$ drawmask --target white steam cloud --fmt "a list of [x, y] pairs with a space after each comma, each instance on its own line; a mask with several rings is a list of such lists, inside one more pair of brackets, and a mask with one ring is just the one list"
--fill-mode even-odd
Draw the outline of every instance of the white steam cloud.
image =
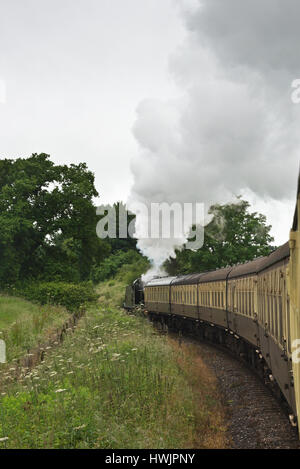
[[[140, 146], [139, 154], [132, 162], [134, 183], [129, 201], [138, 201], [147, 204], [154, 202], [204, 202], [207, 209], [214, 202], [224, 203], [239, 194], [247, 194], [248, 200], [269, 201], [271, 207], [276, 202], [288, 201], [294, 198], [299, 163], [300, 107], [291, 102], [291, 82], [300, 75], [300, 29], [298, 24], [300, 16], [300, 2], [296, 0], [203, 0], [196, 3], [196, 7], [190, 8], [186, 2], [182, 11], [187, 31], [186, 41], [170, 60], [170, 70], [179, 90], [177, 99], [170, 102], [148, 99], [139, 104], [133, 133]], [[175, 240], [140, 240], [139, 247], [157, 263], [173, 253], [174, 247], [183, 243], [185, 239]]]

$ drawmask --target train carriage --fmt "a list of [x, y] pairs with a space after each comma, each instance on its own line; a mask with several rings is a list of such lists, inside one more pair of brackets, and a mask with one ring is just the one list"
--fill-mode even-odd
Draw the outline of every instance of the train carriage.
[[170, 314], [171, 310], [170, 292], [170, 288], [171, 282], [177, 277], [165, 277], [163, 278], [155, 278], [148, 282], [145, 291], [144, 296], [145, 306], [149, 311]]
[[300, 353], [296, 354], [300, 347], [300, 231], [299, 227], [300, 213], [300, 184], [298, 183], [297, 205], [289, 241], [266, 257], [262, 257], [246, 263], [213, 271], [173, 277], [156, 278], [144, 285], [145, 309], [161, 318], [163, 322], [177, 324], [182, 320], [189, 319], [190, 329], [199, 330], [199, 322], [205, 330], [217, 330], [218, 341], [232, 348], [232, 343], [239, 356], [246, 355], [250, 363], [257, 368], [264, 378], [274, 382], [280, 396], [285, 398], [291, 411], [290, 419], [294, 424], [300, 414]]
[[[290, 242], [289, 240], [290, 256], [287, 271], [287, 284], [286, 289], [289, 296], [289, 313], [288, 317], [290, 322], [288, 328], [290, 335], [290, 347], [295, 355], [292, 360], [292, 367], [293, 371], [292, 376], [295, 403], [299, 422], [300, 410], [300, 357], [298, 352], [300, 343], [300, 290], [299, 286], [300, 274], [300, 177], [298, 183], [297, 201], [292, 228], [290, 232]], [[300, 432], [300, 425], [298, 425], [298, 429]]]
[[288, 242], [269, 255], [261, 267], [258, 277], [258, 291], [257, 293], [258, 301], [259, 347], [263, 356], [287, 401], [295, 414], [296, 408], [294, 393], [293, 374], [292, 365], [290, 323], [290, 299], [287, 284], [288, 268], [290, 255], [289, 244]]
[[[287, 243], [268, 256], [259, 258], [247, 263], [210, 272], [173, 277], [159, 278], [152, 280], [145, 285], [145, 307], [148, 312], [192, 319], [210, 326], [217, 326], [223, 333], [228, 332], [243, 340], [247, 350], [263, 358], [268, 376], [275, 380], [295, 416], [297, 411], [293, 383], [293, 374], [291, 354], [290, 318], [289, 297], [287, 290], [287, 280], [289, 256], [289, 244]], [[240, 344], [238, 348], [239, 352], [246, 348]], [[227, 343], [224, 334], [221, 343]]]
[[223, 269], [219, 269], [213, 272], [207, 272], [200, 276], [198, 286], [198, 296], [199, 300], [198, 304], [199, 318], [204, 321], [224, 327], [227, 327], [226, 295], [226, 280], [231, 268], [227, 268]]
[[197, 288], [199, 277], [203, 274], [191, 274], [189, 275], [181, 276], [174, 279], [173, 280], [170, 286], [171, 290], [171, 313], [177, 315], [175, 314], [180, 314], [191, 318], [198, 319], [198, 293]]
[[228, 276], [227, 287], [227, 304], [228, 328], [244, 338], [250, 343], [257, 347], [259, 346], [259, 334], [257, 317], [258, 309], [257, 287], [258, 277], [258, 273], [266, 258], [262, 257], [255, 260], [231, 268]]

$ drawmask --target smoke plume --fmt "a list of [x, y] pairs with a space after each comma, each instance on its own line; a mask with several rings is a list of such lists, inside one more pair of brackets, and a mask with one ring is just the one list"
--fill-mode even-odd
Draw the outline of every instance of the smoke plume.
[[[299, 54], [300, 42], [300, 30], [298, 22], [300, 15], [300, 3], [296, 0], [212, 0], [201, 0], [193, 8], [181, 1], [181, 13], [187, 32], [186, 40], [170, 59], [170, 72], [178, 87], [178, 98], [168, 102], [156, 99], [146, 99], [139, 104], [133, 132], [139, 145], [139, 153], [131, 163], [134, 180], [130, 200], [149, 204], [153, 202], [203, 202], [207, 210], [212, 203], [233, 200], [236, 195], [247, 194], [248, 199], [272, 206], [293, 200], [295, 192], [299, 160], [299, 141], [300, 107], [291, 102], [291, 82], [300, 76]], [[139, 247], [158, 264], [184, 242], [183, 238], [160, 241], [140, 240]]]

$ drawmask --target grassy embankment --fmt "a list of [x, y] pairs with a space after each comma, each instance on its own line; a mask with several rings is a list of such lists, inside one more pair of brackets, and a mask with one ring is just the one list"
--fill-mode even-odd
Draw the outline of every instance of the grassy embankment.
[[4, 295], [0, 297], [0, 338], [6, 341], [7, 361], [10, 363], [24, 356], [28, 350], [30, 350], [40, 343], [46, 341], [49, 336], [50, 332], [62, 326], [69, 317], [69, 313], [65, 308], [58, 306], [44, 305], [42, 306], [20, 298]]
[[[190, 448], [194, 447], [221, 448], [227, 445], [224, 423], [224, 415], [214, 378], [210, 375], [192, 346], [179, 345], [177, 341], [158, 334], [145, 318], [127, 314], [121, 308], [124, 292], [124, 283], [119, 280], [104, 282], [98, 287], [99, 301], [98, 306], [91, 306], [78, 324], [74, 333], [67, 335], [62, 345], [49, 349], [43, 362], [32, 370], [25, 370], [16, 382], [10, 377], [13, 371], [6, 370], [6, 382], [0, 391], [0, 447], [15, 448]], [[18, 311], [18, 304], [13, 305]]]

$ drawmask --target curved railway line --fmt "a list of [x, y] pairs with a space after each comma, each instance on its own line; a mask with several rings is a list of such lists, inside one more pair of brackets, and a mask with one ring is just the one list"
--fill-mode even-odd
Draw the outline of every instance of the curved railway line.
[[291, 426], [284, 410], [278, 401], [255, 374], [239, 360], [227, 352], [207, 343], [200, 343], [186, 337], [182, 340], [192, 341], [199, 350], [201, 357], [207, 366], [217, 377], [224, 405], [227, 411], [228, 419], [227, 423], [229, 436], [232, 442], [232, 448], [237, 449], [300, 449], [300, 444], [296, 427]]
[[[187, 333], [202, 340], [209, 341], [231, 352], [256, 372], [286, 409], [291, 424], [300, 431], [300, 348], [300, 179], [299, 177], [296, 207], [289, 241], [266, 256], [244, 263], [211, 271], [173, 277], [157, 277], [145, 283], [138, 279], [126, 289], [125, 308], [132, 308], [142, 303], [151, 320], [160, 322], [163, 328]], [[262, 404], [261, 414], [269, 414], [270, 409]], [[258, 395], [255, 400], [264, 402], [262, 396]]]
[[[167, 331], [178, 340], [193, 344], [207, 367], [217, 378], [222, 401], [228, 417], [227, 425], [228, 436], [232, 443], [232, 449], [300, 449], [297, 428], [291, 426], [287, 416], [287, 410], [278, 398], [255, 371], [246, 363], [227, 349], [207, 341], [202, 341], [190, 335], [182, 334], [178, 336], [178, 332]], [[161, 329], [161, 323], [159, 323], [159, 329]]]

